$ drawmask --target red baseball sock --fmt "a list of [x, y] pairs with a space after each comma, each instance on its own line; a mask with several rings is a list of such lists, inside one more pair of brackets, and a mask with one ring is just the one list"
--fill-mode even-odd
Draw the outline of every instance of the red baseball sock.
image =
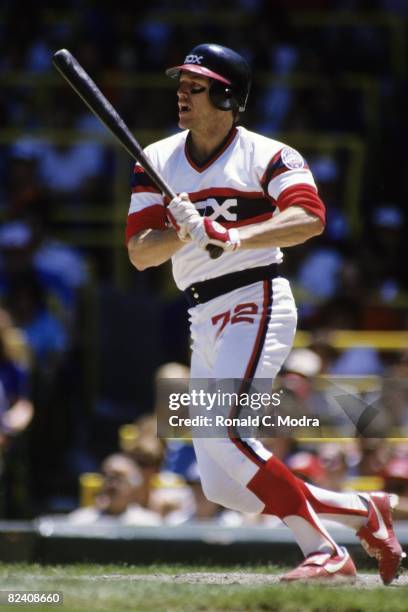
[[325, 515], [329, 518], [356, 530], [366, 523], [368, 515], [368, 509], [367, 504], [364, 499], [360, 497], [358, 493], [352, 491], [340, 492], [327, 490], [305, 482], [299, 478], [296, 479], [307, 500], [317, 514]]
[[264, 513], [279, 516], [292, 529], [300, 546], [305, 554], [326, 549], [338, 551], [338, 547], [329, 535], [308, 502], [298, 480], [286, 466], [273, 455], [258, 471], [246, 486], [265, 504]]

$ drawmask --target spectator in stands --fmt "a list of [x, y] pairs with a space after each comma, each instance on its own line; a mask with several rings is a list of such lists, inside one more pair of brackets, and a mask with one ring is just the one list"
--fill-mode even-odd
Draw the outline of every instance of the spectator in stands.
[[0, 308], [0, 481], [0, 516], [7, 518], [25, 517], [30, 511], [29, 488], [29, 478], [27, 460], [27, 432], [34, 415], [34, 407], [30, 397], [28, 359], [28, 349], [20, 330], [14, 327], [9, 313]]
[[367, 226], [361, 261], [361, 265], [368, 282], [368, 286], [375, 295], [384, 303], [391, 303], [407, 286], [407, 269], [405, 263], [406, 259], [404, 255], [406, 248], [404, 225], [405, 221], [403, 212], [396, 204], [384, 202], [377, 205], [373, 210]]
[[119, 433], [119, 442], [121, 450], [136, 463], [141, 475], [141, 482], [139, 488], [139, 499], [142, 506], [148, 509], [153, 509], [163, 515], [177, 507], [179, 503], [180, 483], [163, 475], [162, 471], [166, 446], [165, 442], [157, 437], [157, 429], [156, 418], [152, 415], [143, 415], [132, 424], [121, 427]]
[[348, 477], [349, 462], [347, 450], [342, 443], [330, 442], [329, 443], [319, 444], [318, 451], [320, 461], [325, 471], [325, 483], [320, 486], [335, 491], [343, 491]]
[[341, 353], [336, 361], [332, 366], [330, 370], [330, 374], [335, 375], [352, 376], [381, 375], [384, 369], [384, 365], [377, 350], [373, 347], [361, 347], [355, 346], [346, 349]]
[[[365, 395], [360, 392], [357, 386], [349, 382], [340, 383], [329, 378], [322, 380], [317, 384], [316, 377], [321, 374], [323, 362], [316, 351], [309, 349], [293, 349], [285, 363], [280, 379], [284, 391], [282, 408], [293, 416], [313, 416], [319, 418], [320, 426], [326, 428], [323, 435], [340, 436], [353, 436], [357, 433], [364, 435], [377, 435], [387, 425], [383, 412], [375, 405], [375, 415], [370, 415], [369, 421], [359, 421], [365, 409], [377, 400], [371, 395]], [[344, 351], [337, 360], [330, 368], [330, 374], [346, 373], [350, 376], [378, 372], [372, 369], [372, 363], [368, 358], [366, 363], [358, 361], [357, 357], [363, 355], [370, 354], [368, 350], [355, 348]], [[349, 368], [343, 373], [340, 367], [343, 361], [349, 364]], [[356, 353], [356, 362], [350, 358]]]
[[72, 247], [47, 237], [44, 222], [40, 217], [35, 215], [25, 220], [14, 220], [3, 224], [0, 230], [0, 293], [6, 293], [11, 279], [31, 268], [35, 271], [36, 277], [46, 293], [52, 297], [60, 312], [67, 323], [72, 322], [77, 304], [79, 289], [84, 286], [88, 279], [88, 274], [84, 259], [79, 252]]
[[320, 374], [322, 365], [320, 357], [313, 350], [306, 348], [301, 348], [297, 349], [293, 349], [284, 364], [283, 373], [281, 379], [284, 385], [285, 389], [292, 391], [295, 396], [303, 402], [307, 401], [313, 392], [313, 379]]
[[191, 441], [179, 440], [170, 440], [168, 444], [163, 474], [165, 478], [174, 475], [179, 479], [181, 490], [184, 484], [184, 495], [179, 495], [179, 503], [176, 508], [165, 515], [165, 524], [174, 525], [189, 522], [211, 521], [219, 525], [230, 526], [239, 526], [245, 519], [244, 514], [234, 511], [225, 509], [218, 504], [208, 500], [204, 494], [201, 483], [194, 449]]
[[1, 401], [0, 430], [4, 436], [13, 436], [25, 430], [30, 423], [32, 419], [34, 412], [33, 404], [29, 398], [29, 374], [28, 369], [14, 360], [9, 346], [10, 336], [6, 331], [10, 330], [11, 319], [7, 327], [1, 327], [6, 324], [6, 316], [1, 316], [2, 322], [0, 325], [0, 373]]
[[358, 450], [357, 459], [352, 469], [353, 475], [364, 476], [379, 476], [390, 458], [391, 452], [390, 444], [386, 438], [362, 438], [357, 439], [358, 445]]
[[154, 504], [153, 499], [154, 495], [153, 491], [154, 484], [160, 471], [164, 456], [164, 447], [161, 441], [156, 437], [152, 435], [145, 435], [137, 438], [132, 446], [127, 448], [127, 455], [131, 457], [138, 467], [141, 475], [140, 492], [140, 502], [144, 508], [151, 508]]
[[66, 331], [61, 323], [50, 311], [46, 303], [46, 295], [33, 270], [28, 269], [27, 271], [10, 279], [10, 283], [6, 299], [7, 305], [16, 324], [24, 331], [29, 345], [37, 364], [40, 369], [47, 370], [52, 369], [58, 364], [68, 347], [69, 343]]
[[301, 254], [295, 280], [295, 289], [300, 299], [299, 315], [306, 321], [312, 321], [319, 320], [316, 312], [319, 304], [332, 298], [337, 292], [340, 282], [341, 271], [344, 264], [347, 241], [349, 230], [346, 218], [339, 208], [339, 190], [338, 183], [342, 180], [338, 162], [334, 157], [324, 156], [312, 158], [310, 165], [318, 185], [320, 195], [326, 203], [329, 213], [324, 234], [317, 242], [307, 243], [301, 247]]
[[[4, 419], [8, 406], [6, 396], [3, 385], [0, 381], [0, 449], [2, 449], [6, 446], [7, 442], [7, 437], [6, 433], [8, 428], [6, 422], [6, 427], [4, 424]], [[2, 459], [0, 462], [0, 475], [1, 473], [2, 463]]]
[[[49, 197], [60, 205], [100, 204], [106, 202], [107, 196], [110, 192], [110, 186], [106, 179], [106, 164], [105, 150], [100, 144], [93, 141], [70, 142], [61, 140], [56, 144], [45, 143], [39, 162], [39, 173], [43, 183], [46, 187]], [[75, 114], [70, 111], [65, 102], [61, 99], [58, 104], [58, 108], [53, 115], [52, 126], [53, 130], [75, 130]], [[64, 90], [64, 100], [66, 95]]]
[[393, 449], [389, 460], [381, 471], [381, 475], [384, 481], [384, 490], [389, 493], [393, 493], [399, 496], [398, 504], [394, 512], [394, 518], [408, 520], [408, 446], [406, 442]]
[[[322, 363], [319, 355], [310, 349], [306, 348], [298, 348], [292, 350], [283, 366], [283, 370], [280, 375], [280, 381], [283, 392], [281, 404], [282, 409], [285, 413], [298, 418], [305, 417], [319, 417], [321, 425], [331, 425], [330, 418], [324, 396], [319, 390], [315, 388], [315, 380], [321, 371]], [[289, 429], [285, 435], [291, 434]], [[286, 433], [281, 431], [282, 436]]]
[[319, 330], [313, 333], [313, 338], [308, 348], [315, 352], [320, 357], [321, 363], [321, 372], [319, 373], [326, 375], [330, 373], [333, 365], [337, 360], [340, 352], [330, 343], [330, 335]]
[[4, 199], [7, 215], [10, 220], [19, 220], [35, 218], [46, 219], [49, 214], [51, 201], [47, 197], [45, 187], [40, 178], [38, 169], [40, 156], [42, 151], [41, 145], [38, 139], [26, 137], [14, 143], [10, 148], [8, 163], [6, 167], [7, 174], [4, 182], [6, 189]]
[[137, 466], [130, 458], [120, 454], [114, 454], [106, 458], [102, 464], [101, 469], [103, 477], [103, 483], [101, 491], [96, 497], [94, 506], [80, 508], [67, 515], [69, 522], [76, 525], [88, 525], [108, 519], [124, 525], [159, 525], [161, 521], [160, 516], [152, 511], [145, 508], [140, 504], [140, 488], [142, 481], [141, 473]]
[[389, 420], [389, 425], [392, 429], [393, 435], [396, 436], [407, 437], [408, 433], [408, 349], [397, 355], [396, 361], [387, 368], [383, 381], [382, 394], [382, 402], [383, 410]]
[[286, 464], [293, 473], [301, 478], [305, 481], [311, 484], [326, 488], [326, 471], [319, 455], [315, 453], [306, 451], [299, 451], [288, 458]]

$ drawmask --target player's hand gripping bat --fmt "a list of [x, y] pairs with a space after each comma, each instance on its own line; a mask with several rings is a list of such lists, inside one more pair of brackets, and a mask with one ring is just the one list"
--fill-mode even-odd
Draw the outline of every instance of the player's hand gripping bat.
[[[171, 200], [177, 195], [153, 166], [121, 117], [105, 97], [91, 78], [68, 50], [62, 48], [53, 55], [53, 63], [62, 75], [95, 115], [100, 119], [132, 157], [137, 160], [164, 196]], [[223, 253], [223, 249], [215, 245], [208, 245], [207, 249], [211, 258], [215, 259]]]

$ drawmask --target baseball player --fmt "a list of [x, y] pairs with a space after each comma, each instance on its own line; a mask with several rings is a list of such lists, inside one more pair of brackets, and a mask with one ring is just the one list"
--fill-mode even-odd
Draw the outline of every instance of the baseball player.
[[[200, 44], [189, 53], [182, 64], [168, 69], [165, 74], [178, 80], [177, 92], [180, 133], [148, 146], [145, 151], [152, 162], [179, 195], [166, 206], [158, 190], [138, 163], [134, 168], [131, 199], [126, 234], [130, 261], [139, 270], [159, 265], [171, 258], [175, 282], [189, 300], [192, 342], [191, 379], [274, 379], [290, 351], [295, 333], [297, 316], [289, 282], [280, 276], [281, 248], [300, 244], [324, 231], [325, 210], [306, 160], [291, 147], [238, 126], [239, 115], [245, 111], [250, 85], [250, 70], [246, 61], [232, 50], [215, 44]], [[385, 494], [334, 493], [304, 483], [256, 439], [243, 439], [233, 430], [224, 438], [196, 438], [194, 443], [203, 489], [208, 499], [237, 511], [277, 515], [291, 529], [305, 557], [298, 567], [281, 578], [285, 581], [342, 578], [353, 579], [357, 571], [346, 549], [338, 546], [322, 524], [319, 515], [329, 517], [353, 528], [370, 555], [377, 557], [383, 582], [389, 584], [396, 576], [403, 554], [392, 528], [390, 497]], [[217, 260], [209, 257], [208, 248], [220, 247], [224, 252]]]

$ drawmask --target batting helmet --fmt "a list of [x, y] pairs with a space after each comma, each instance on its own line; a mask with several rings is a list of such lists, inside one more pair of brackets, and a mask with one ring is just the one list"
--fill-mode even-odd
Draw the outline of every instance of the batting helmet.
[[215, 106], [221, 110], [230, 111], [228, 110], [244, 112], [250, 88], [251, 78], [250, 67], [244, 58], [234, 51], [226, 47], [216, 44], [202, 44], [193, 48], [186, 57], [183, 64], [166, 70], [166, 74], [172, 78], [177, 78], [182, 70], [195, 73], [211, 79], [209, 94], [210, 99]]

